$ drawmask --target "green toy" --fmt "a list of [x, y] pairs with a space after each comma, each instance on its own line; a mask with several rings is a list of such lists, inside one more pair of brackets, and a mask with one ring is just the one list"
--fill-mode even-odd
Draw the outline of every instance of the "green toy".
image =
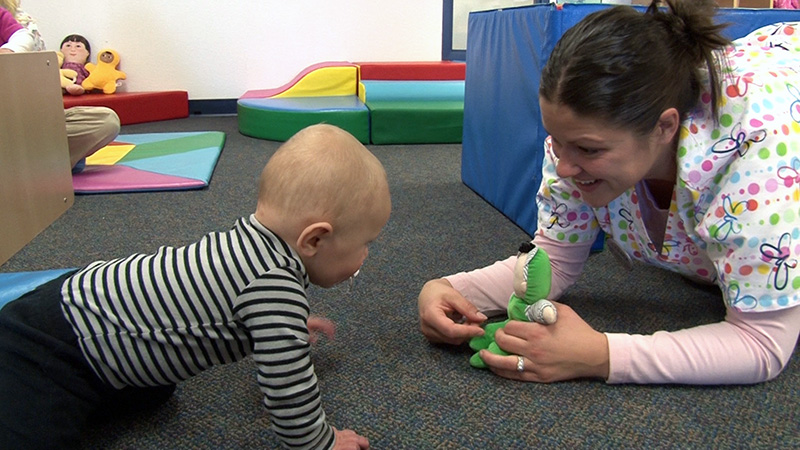
[[503, 328], [510, 320], [533, 321], [547, 325], [555, 323], [557, 319], [557, 312], [555, 307], [547, 298], [550, 292], [551, 282], [551, 270], [549, 257], [546, 252], [531, 242], [525, 242], [519, 246], [518, 258], [514, 270], [514, 292], [510, 298], [508, 306], [508, 320], [489, 324], [484, 327], [485, 334], [471, 339], [468, 345], [477, 352], [470, 358], [470, 364], [477, 368], [488, 368], [479, 355], [479, 350], [486, 349], [492, 353], [500, 355], [509, 355], [495, 343], [495, 334], [497, 330]]

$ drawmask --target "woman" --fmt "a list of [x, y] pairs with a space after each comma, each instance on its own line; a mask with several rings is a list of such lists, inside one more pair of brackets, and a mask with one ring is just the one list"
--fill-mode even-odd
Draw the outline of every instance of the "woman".
[[[607, 244], [629, 259], [643, 261], [720, 287], [727, 308], [724, 321], [674, 332], [658, 332], [650, 336], [604, 333], [593, 329], [568, 306], [557, 303], [558, 321], [552, 325], [512, 321], [495, 335], [497, 344], [512, 356], [479, 353], [484, 361], [498, 375], [519, 380], [546, 382], [593, 376], [614, 383], [738, 384], [763, 382], [778, 375], [792, 355], [800, 327], [800, 269], [794, 269], [800, 256], [800, 106], [800, 24], [775, 24], [730, 44], [712, 20], [716, 4], [711, 0], [668, 0], [662, 10], [653, 2], [644, 14], [622, 5], [593, 13], [562, 35], [543, 70], [539, 98], [543, 122], [550, 135], [545, 143], [543, 181], [537, 196], [539, 227], [533, 241], [550, 255], [553, 272], [550, 299], [555, 299], [578, 278], [599, 229], [607, 234]], [[430, 341], [458, 344], [482, 333], [483, 312], [505, 308], [512, 285], [513, 257], [482, 269], [427, 282], [419, 295], [421, 330]]]

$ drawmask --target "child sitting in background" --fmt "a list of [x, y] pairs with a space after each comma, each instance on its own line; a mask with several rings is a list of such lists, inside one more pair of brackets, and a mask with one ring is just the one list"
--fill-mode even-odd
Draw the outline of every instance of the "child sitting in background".
[[16, 21], [12, 12], [0, 7], [0, 54], [5, 53], [11, 53], [31, 51], [34, 49], [34, 37], [30, 32]]
[[368, 247], [388, 221], [391, 205], [387, 176], [380, 162], [349, 133], [330, 125], [315, 125], [300, 131], [277, 150], [262, 172], [256, 211], [248, 218], [240, 218], [229, 232], [214, 232], [183, 248], [161, 247], [156, 253], [96, 262], [59, 278], [4, 306], [0, 313], [0, 448], [76, 448], [92, 414], [144, 408], [165, 402], [173, 392], [175, 384], [217, 364], [231, 363], [251, 354], [257, 366], [257, 380], [277, 436], [290, 448], [369, 448], [367, 439], [350, 430], [336, 430], [327, 423], [310, 354], [310, 339], [315, 332], [332, 332], [332, 324], [320, 318], [310, 318], [306, 292], [309, 282], [327, 288], [353, 277], [368, 255]]
[[[65, 109], [65, 121], [70, 159], [70, 164], [73, 173], [81, 172], [85, 166], [85, 159], [114, 140], [120, 132], [120, 119], [114, 110], [101, 106], [75, 106]], [[34, 19], [19, 9], [19, 0], [0, 0], [0, 54], [45, 50], [45, 45], [39, 33], [38, 26]], [[83, 46], [84, 62], [88, 59], [90, 51], [88, 41], [80, 35], [70, 35], [65, 38], [62, 47], [69, 41], [72, 47]], [[68, 89], [74, 94], [83, 94], [85, 89], [73, 83]]]
[[0, 0], [0, 7], [11, 13], [19, 24], [29, 32], [32, 39], [32, 48], [29, 48], [28, 51], [46, 51], [46, 46], [38, 28], [38, 25], [32, 17], [21, 9], [20, 0]]

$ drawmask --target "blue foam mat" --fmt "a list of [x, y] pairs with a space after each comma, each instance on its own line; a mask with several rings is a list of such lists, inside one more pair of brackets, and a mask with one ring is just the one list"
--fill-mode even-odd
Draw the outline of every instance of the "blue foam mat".
[[57, 269], [38, 271], [0, 273], [0, 309], [7, 303], [18, 298], [24, 294], [47, 282], [56, 278], [61, 275], [74, 269]]

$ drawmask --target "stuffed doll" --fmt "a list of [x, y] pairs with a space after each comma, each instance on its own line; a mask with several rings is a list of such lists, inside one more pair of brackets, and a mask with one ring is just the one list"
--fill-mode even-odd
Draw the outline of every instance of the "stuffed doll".
[[115, 68], [119, 65], [120, 59], [118, 53], [110, 49], [104, 49], [98, 54], [97, 65], [89, 63], [85, 66], [89, 72], [89, 76], [83, 81], [82, 86], [85, 90], [100, 89], [106, 94], [111, 94], [115, 92], [117, 87], [117, 80], [122, 79], [126, 79], [126, 74]]
[[551, 280], [551, 270], [549, 258], [545, 251], [531, 242], [525, 242], [520, 246], [514, 271], [514, 292], [511, 296], [508, 306], [508, 319], [501, 322], [485, 325], [485, 335], [475, 337], [470, 340], [469, 345], [476, 352], [470, 359], [470, 364], [477, 368], [488, 368], [479, 355], [479, 350], [486, 349], [494, 354], [507, 355], [495, 342], [495, 334], [497, 330], [504, 327], [510, 320], [533, 321], [544, 324], [556, 323], [557, 317], [556, 307], [547, 298], [550, 292]]
[[64, 90], [69, 94], [74, 95], [81, 95], [85, 93], [85, 89], [82, 87], [82, 83], [89, 73], [85, 66], [88, 61], [90, 55], [91, 49], [87, 39], [80, 35], [72, 34], [63, 39], [61, 45], [60, 50], [64, 57], [64, 60], [60, 66], [62, 70], [71, 70], [75, 72], [74, 83], [64, 86]]
[[77, 72], [71, 69], [60, 68], [63, 66], [64, 57], [63, 53], [59, 51], [60, 52], [56, 52], [60, 69], [60, 82], [62, 89], [65, 89], [71, 85], [75, 84], [75, 80], [77, 76]]

